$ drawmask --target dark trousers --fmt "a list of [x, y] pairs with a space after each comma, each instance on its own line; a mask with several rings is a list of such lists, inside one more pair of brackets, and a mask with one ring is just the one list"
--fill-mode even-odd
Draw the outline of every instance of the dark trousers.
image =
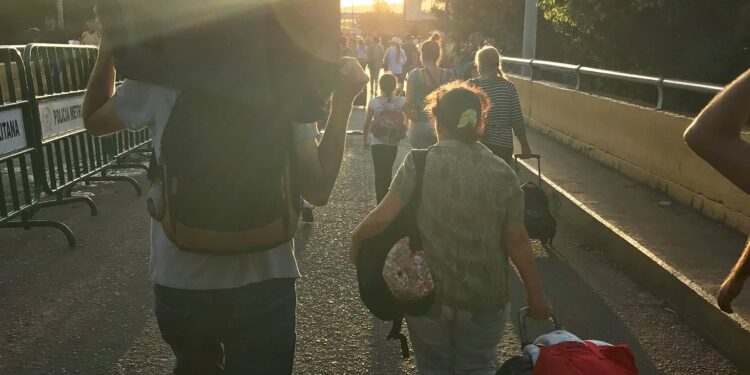
[[506, 147], [489, 143], [481, 142], [497, 156], [504, 160], [509, 166], [513, 166], [513, 151], [514, 151], [513, 147]]
[[292, 374], [296, 338], [295, 325], [296, 292], [293, 279], [274, 279], [240, 288], [219, 290], [191, 290], [173, 289], [158, 285], [154, 287], [156, 303], [156, 316], [163, 339], [170, 345], [176, 358], [174, 375], [253, 374]]
[[379, 203], [383, 200], [389, 189], [392, 178], [392, 170], [397, 154], [397, 145], [389, 145], [379, 144], [377, 145], [372, 145], [371, 148], [372, 157], [374, 168], [376, 195], [377, 202]]

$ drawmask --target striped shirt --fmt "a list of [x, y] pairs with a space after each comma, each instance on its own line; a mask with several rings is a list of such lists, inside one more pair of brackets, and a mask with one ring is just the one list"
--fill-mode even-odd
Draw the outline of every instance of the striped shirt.
[[513, 148], [513, 133], [517, 136], [525, 135], [526, 131], [525, 124], [516, 88], [511, 82], [504, 79], [494, 78], [478, 78], [470, 81], [471, 84], [481, 89], [488, 97], [491, 103], [491, 107], [487, 117], [484, 135], [483, 142], [504, 147]]

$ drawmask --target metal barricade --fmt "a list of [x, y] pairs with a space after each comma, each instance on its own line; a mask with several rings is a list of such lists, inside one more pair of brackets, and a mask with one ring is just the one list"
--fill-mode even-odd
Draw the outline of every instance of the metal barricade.
[[125, 176], [107, 176], [107, 169], [124, 167], [145, 167], [141, 165], [125, 165], [120, 162], [128, 154], [148, 145], [150, 140], [147, 130], [134, 133], [126, 130], [102, 138], [89, 135], [83, 127], [82, 107], [83, 99], [90, 75], [93, 69], [98, 50], [94, 47], [45, 44], [29, 44], [24, 49], [27, 80], [31, 94], [30, 98], [37, 147], [41, 158], [40, 183], [44, 192], [55, 197], [55, 199], [39, 203], [38, 208], [76, 202], [82, 202], [88, 205], [93, 216], [97, 215], [96, 205], [89, 197], [72, 195], [72, 189], [81, 182], [100, 181], [122, 181], [133, 185], [137, 194], [141, 195], [140, 186], [135, 179]]
[[64, 223], [48, 220], [31, 220], [30, 216], [40, 203], [41, 187], [38, 176], [40, 161], [40, 156], [36, 147], [32, 110], [25, 72], [25, 66], [19, 51], [14, 48], [0, 47], [0, 127], [0, 228], [18, 228], [29, 229], [33, 227], [53, 227], [62, 231], [71, 247], [76, 244], [72, 231]]

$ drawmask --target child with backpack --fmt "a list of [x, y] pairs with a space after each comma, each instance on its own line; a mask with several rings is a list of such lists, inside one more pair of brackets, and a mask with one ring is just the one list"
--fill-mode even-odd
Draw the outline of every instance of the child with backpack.
[[[385, 231], [410, 204], [415, 192], [419, 197], [416, 219], [421, 246], [433, 281], [431, 306], [425, 315], [415, 316], [406, 311], [406, 319], [419, 374], [463, 373], [494, 374], [496, 368], [497, 346], [503, 335], [509, 310], [509, 260], [516, 266], [525, 287], [530, 308], [529, 316], [535, 319], [548, 319], [550, 312], [523, 219], [523, 194], [515, 172], [480, 143], [489, 102], [482, 91], [465, 83], [455, 82], [439, 88], [427, 97], [426, 110], [436, 128], [439, 142], [429, 149], [423, 164], [412, 154], [405, 159], [384, 199], [353, 232], [350, 254], [352, 262], [357, 265], [374, 248], [362, 246]], [[417, 194], [416, 186], [422, 186]]]
[[391, 183], [393, 166], [397, 154], [398, 144], [406, 135], [406, 117], [403, 110], [406, 103], [405, 97], [396, 96], [397, 78], [391, 74], [384, 74], [379, 81], [381, 95], [373, 98], [369, 101], [364, 129], [364, 150], [371, 150], [374, 169], [377, 202], [380, 203], [385, 196]]

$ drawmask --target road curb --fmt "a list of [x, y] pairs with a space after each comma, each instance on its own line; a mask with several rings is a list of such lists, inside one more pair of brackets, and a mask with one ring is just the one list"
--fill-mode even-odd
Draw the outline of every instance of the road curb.
[[[645, 289], [665, 302], [682, 317], [684, 321], [729, 359], [744, 371], [750, 371], [750, 356], [747, 351], [750, 346], [750, 323], [736, 315], [726, 314], [716, 307], [714, 297], [681, 273], [666, 263], [646, 247], [605, 219], [545, 176], [543, 178], [547, 192], [559, 198], [560, 206], [557, 216], [579, 229], [589, 238], [591, 243], [604, 251], [611, 260], [622, 265], [625, 272]], [[526, 172], [536, 175], [537, 169], [522, 161], [520, 163]]]

